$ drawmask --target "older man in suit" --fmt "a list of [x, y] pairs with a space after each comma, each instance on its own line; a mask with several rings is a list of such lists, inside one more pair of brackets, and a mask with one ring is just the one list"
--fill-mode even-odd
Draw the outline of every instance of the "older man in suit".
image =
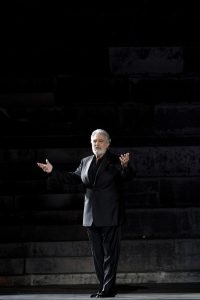
[[109, 148], [111, 141], [109, 134], [103, 129], [98, 129], [92, 132], [91, 137], [92, 150], [94, 155], [89, 156], [82, 159], [78, 168], [73, 172], [62, 172], [55, 169], [47, 159], [45, 164], [38, 162], [38, 166], [45, 172], [49, 174], [48, 179], [48, 183], [50, 186], [81, 183], [82, 182], [85, 188], [85, 194], [83, 218], [83, 224], [87, 229], [88, 234], [91, 245], [96, 273], [99, 283], [99, 288], [97, 292], [91, 295], [91, 297], [101, 298], [106, 297], [114, 297], [116, 294], [116, 277], [120, 248], [121, 226], [124, 219], [124, 203], [122, 199], [122, 190], [123, 182], [132, 178], [134, 173], [133, 169], [130, 165], [129, 160], [129, 153], [118, 155], [110, 152]]

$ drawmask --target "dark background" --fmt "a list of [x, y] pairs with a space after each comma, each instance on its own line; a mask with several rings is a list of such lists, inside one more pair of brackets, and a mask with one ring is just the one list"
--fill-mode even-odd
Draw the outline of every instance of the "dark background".
[[129, 151], [137, 169], [137, 177], [124, 189], [128, 220], [124, 226], [121, 258], [119, 269], [122, 284], [148, 282], [162, 283], [175, 282], [199, 282], [200, 256], [200, 184], [200, 50], [199, 22], [200, 16], [196, 1], [144, 1], [132, 1], [131, 5], [113, 3], [112, 7], [100, 5], [93, 6], [41, 1], [18, 1], [0, 5], [0, 194], [0, 286], [75, 284], [95, 282], [91, 255], [86, 234], [82, 226], [83, 192], [80, 187], [70, 187], [66, 193], [59, 191], [47, 192], [45, 184], [45, 175], [36, 166], [36, 161], [43, 161], [47, 158], [56, 166], [70, 171], [75, 169], [81, 158], [90, 153], [90, 133], [97, 128], [104, 128], [111, 134], [113, 151], [120, 153]]

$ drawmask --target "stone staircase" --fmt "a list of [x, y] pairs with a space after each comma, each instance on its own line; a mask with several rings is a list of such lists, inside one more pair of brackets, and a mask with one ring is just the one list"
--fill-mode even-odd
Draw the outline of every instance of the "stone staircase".
[[[19, 285], [96, 284], [91, 254], [86, 233], [82, 225], [83, 192], [78, 188], [69, 187], [69, 191], [64, 194], [60, 193], [47, 193], [44, 183], [45, 177], [34, 164], [37, 159], [45, 154], [55, 165], [70, 169], [84, 156], [90, 152], [90, 148], [60, 148], [30, 149], [25, 153], [24, 149], [1, 150], [1, 171], [1, 194], [0, 198], [1, 216], [0, 235], [1, 239], [0, 252], [0, 261], [1, 285], [6, 286]], [[127, 214], [127, 219], [123, 229], [123, 235], [122, 246], [118, 277], [118, 282], [122, 284], [129, 284], [153, 282], [199, 282], [199, 216], [200, 212], [199, 203], [199, 162], [198, 158], [199, 146], [137, 146], [129, 148], [112, 147], [115, 152], [131, 151], [135, 160], [137, 169], [137, 177], [125, 187], [125, 195]], [[9, 170], [14, 169], [11, 175], [6, 169], [6, 165]], [[4, 156], [9, 157], [5, 162]]]
[[[43, 20], [46, 15], [49, 22], [52, 10], [50, 3], [48, 9], [49, 13], [45, 15], [41, 4], [37, 24], [24, 17], [21, 9], [19, 13], [21, 23], [14, 27], [10, 37], [10, 41], [16, 40], [18, 29], [20, 33], [16, 47], [10, 47], [10, 42], [6, 43], [1, 56], [0, 91], [0, 280], [0, 286], [30, 286], [95, 284], [96, 282], [88, 239], [82, 224], [83, 192], [80, 187], [71, 187], [64, 193], [57, 191], [50, 193], [45, 188], [45, 174], [38, 169], [36, 162], [43, 161], [47, 158], [57, 167], [71, 171], [75, 169], [81, 158], [90, 153], [90, 133], [96, 128], [106, 128], [112, 136], [112, 149], [118, 153], [130, 152], [137, 169], [137, 176], [124, 190], [127, 214], [127, 219], [123, 229], [122, 247], [117, 280], [119, 284], [156, 283], [200, 283], [200, 256], [199, 252], [200, 240], [200, 190], [199, 186], [200, 174], [200, 71], [199, 46], [195, 24], [199, 19], [195, 13], [190, 26], [194, 28], [191, 34], [185, 30], [185, 22], [183, 10], [177, 5], [173, 6], [173, 14], [167, 1], [163, 13], [158, 16], [149, 0], [135, 6], [135, 11], [119, 8], [99, 12], [85, 8], [82, 13], [77, 9], [63, 10], [60, 19], [45, 31]], [[35, 24], [33, 38], [24, 39], [24, 24]], [[65, 37], [74, 19], [79, 20], [76, 24], [74, 33], [68, 36], [68, 40], [63, 40], [63, 33]], [[32, 1], [26, 2], [26, 8], [31, 8], [36, 14], [37, 10]], [[92, 23], [99, 34], [95, 38], [89, 30]], [[163, 27], [163, 35], [158, 34], [158, 24]]]

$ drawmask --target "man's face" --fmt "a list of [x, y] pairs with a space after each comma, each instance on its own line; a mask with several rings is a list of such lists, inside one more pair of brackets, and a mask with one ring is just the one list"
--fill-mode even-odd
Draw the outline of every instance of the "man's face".
[[106, 136], [102, 134], [96, 134], [91, 138], [92, 150], [96, 157], [100, 157], [104, 155], [109, 146], [109, 144], [108, 140]]

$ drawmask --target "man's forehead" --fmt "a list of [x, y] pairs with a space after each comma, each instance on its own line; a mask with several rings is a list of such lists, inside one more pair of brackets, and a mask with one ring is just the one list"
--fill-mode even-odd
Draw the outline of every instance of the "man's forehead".
[[92, 140], [99, 139], [106, 139], [106, 136], [104, 134], [98, 133], [94, 135], [93, 134]]

